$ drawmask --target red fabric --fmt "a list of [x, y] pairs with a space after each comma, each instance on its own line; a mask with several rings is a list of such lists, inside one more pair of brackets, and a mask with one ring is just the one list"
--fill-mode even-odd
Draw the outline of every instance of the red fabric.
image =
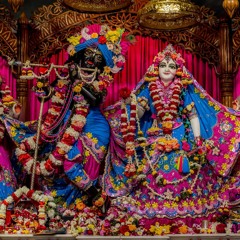
[[[126, 62], [123, 71], [114, 76], [114, 82], [108, 89], [108, 95], [104, 107], [108, 106], [120, 99], [119, 92], [120, 88], [128, 87], [131, 91], [144, 75], [147, 69], [150, 65], [155, 55], [166, 47], [168, 43], [158, 39], [153, 39], [149, 37], [145, 37], [137, 36], [137, 41], [135, 45], [129, 47], [129, 50], [126, 57]], [[174, 46], [177, 51], [181, 53], [186, 62], [187, 69], [192, 73], [194, 77], [213, 98], [220, 101], [220, 87], [219, 80], [213, 67], [206, 62], [200, 59], [198, 56], [194, 55], [180, 47]], [[35, 82], [29, 81], [28, 85], [29, 89], [28, 93], [29, 105], [27, 111], [28, 115], [25, 120], [33, 120], [38, 119], [40, 104], [34, 93], [30, 90]], [[0, 58], [0, 73], [8, 81], [11, 91], [13, 88], [13, 96], [16, 96], [16, 83], [10, 73], [11, 73], [10, 69], [6, 61]], [[65, 49], [58, 54], [51, 56], [50, 62], [57, 64], [63, 64], [67, 59], [67, 55]], [[235, 85], [234, 96], [240, 95], [240, 70], [239, 70], [236, 78]], [[48, 102], [44, 104], [44, 112], [46, 112], [49, 106]], [[49, 80], [52, 81], [55, 79], [54, 73]]]

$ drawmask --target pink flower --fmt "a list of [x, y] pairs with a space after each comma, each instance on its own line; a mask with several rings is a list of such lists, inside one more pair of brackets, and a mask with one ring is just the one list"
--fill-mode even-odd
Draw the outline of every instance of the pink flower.
[[120, 61], [116, 63], [116, 65], [118, 68], [122, 68], [124, 65], [125, 64], [121, 61]]
[[182, 143], [182, 149], [185, 151], [190, 151], [190, 145], [186, 142], [188, 141], [183, 140]]

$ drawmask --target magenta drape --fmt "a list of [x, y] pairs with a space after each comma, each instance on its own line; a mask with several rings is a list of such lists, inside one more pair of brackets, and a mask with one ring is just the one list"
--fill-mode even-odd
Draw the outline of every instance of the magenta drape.
[[[136, 36], [137, 41], [136, 44], [130, 47], [126, 57], [125, 67], [122, 72], [119, 73], [114, 76], [114, 82], [108, 89], [108, 94], [104, 106], [109, 106], [119, 100], [119, 90], [124, 87], [128, 87], [131, 91], [144, 75], [148, 67], [150, 66], [155, 55], [166, 47], [168, 43], [158, 39], [153, 39], [149, 37]], [[186, 67], [193, 75], [206, 91], [214, 98], [220, 102], [220, 93], [219, 80], [213, 67], [198, 57], [178, 46], [174, 46], [177, 51], [181, 53], [186, 62]], [[33, 120], [38, 119], [40, 104], [38, 100], [31, 89], [35, 81], [29, 81], [28, 85], [29, 89], [28, 94], [28, 108], [26, 112], [28, 113], [26, 120]], [[9, 67], [7, 67], [7, 62], [2, 59], [0, 60], [3, 61], [2, 67], [4, 66], [9, 70], [4, 70], [3, 76], [7, 79], [11, 89], [16, 96], [16, 82], [14, 81]], [[65, 50], [62, 50], [61, 52], [52, 56], [50, 62], [57, 64], [63, 64], [67, 59], [67, 55]], [[48, 102], [44, 104], [44, 112], [46, 112], [49, 106]], [[238, 76], [238, 84], [240, 84], [240, 70]], [[51, 82], [56, 78], [51, 75], [50, 80]]]
[[2, 57], [0, 57], [0, 76], [2, 77], [3, 81], [4, 82], [8, 85], [11, 91], [11, 95], [15, 98], [16, 98], [16, 78], [13, 76], [12, 71], [6, 59]]

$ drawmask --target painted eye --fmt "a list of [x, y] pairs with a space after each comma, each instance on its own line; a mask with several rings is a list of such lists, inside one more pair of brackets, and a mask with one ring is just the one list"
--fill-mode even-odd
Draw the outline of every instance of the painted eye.
[[103, 60], [102, 55], [96, 54], [95, 59], [96, 62], [102, 62], [102, 58]]
[[176, 69], [176, 65], [172, 64], [171, 65], [170, 63], [169, 68], [174, 69]]
[[164, 63], [160, 63], [159, 67], [162, 68], [166, 67], [166, 64]]

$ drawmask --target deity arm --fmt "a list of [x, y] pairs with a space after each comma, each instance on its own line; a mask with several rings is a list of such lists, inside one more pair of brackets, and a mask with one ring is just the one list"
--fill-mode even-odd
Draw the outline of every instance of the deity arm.
[[190, 119], [191, 126], [193, 130], [194, 137], [197, 138], [201, 136], [200, 129], [200, 124], [198, 116], [196, 116]]
[[189, 113], [188, 114], [188, 115], [190, 122], [193, 132], [194, 137], [197, 145], [201, 145], [201, 136], [200, 123], [198, 115], [196, 109], [192, 103], [191, 105], [192, 107]]

